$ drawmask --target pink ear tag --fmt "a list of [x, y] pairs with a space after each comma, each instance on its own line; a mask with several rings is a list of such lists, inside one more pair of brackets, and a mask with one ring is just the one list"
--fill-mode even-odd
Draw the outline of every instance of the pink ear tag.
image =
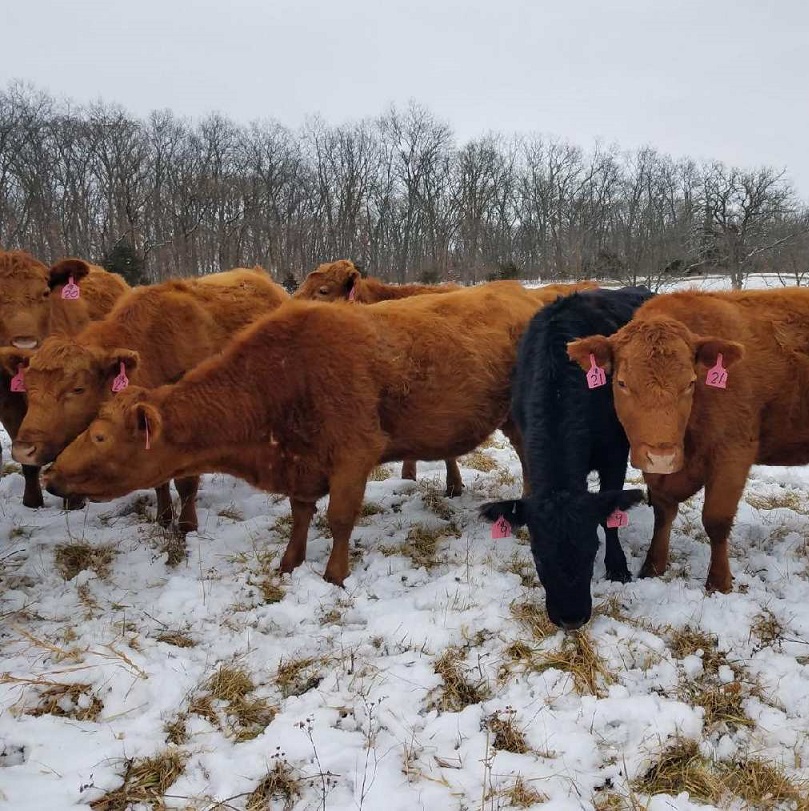
[[125, 364], [122, 360], [120, 363], [120, 372], [114, 379], [112, 385], [112, 391], [116, 393], [128, 387], [129, 381], [126, 373]]
[[151, 450], [149, 426], [148, 418], [144, 416], [145, 430], [145, 450]]
[[61, 294], [61, 299], [74, 300], [80, 298], [80, 290], [79, 285], [74, 282], [73, 276], [70, 276], [67, 284], [63, 286]]
[[498, 539], [510, 537], [512, 533], [512, 529], [510, 523], [505, 518], [501, 516], [492, 524], [491, 535], [492, 539]]
[[629, 525], [629, 518], [628, 513], [616, 508], [607, 518], [606, 523], [607, 528], [622, 528]]
[[353, 285], [349, 293], [348, 300], [352, 302], [355, 301], [356, 297], [356, 289]]
[[705, 382], [709, 386], [717, 388], [726, 389], [728, 373], [723, 364], [723, 354], [718, 352], [716, 364], [712, 368], [708, 370]]
[[594, 354], [589, 354], [591, 366], [586, 375], [588, 388], [592, 389], [602, 386], [606, 384], [606, 374], [604, 368], [597, 365]]
[[26, 388], [23, 376], [23, 366], [21, 363], [18, 367], [17, 373], [13, 376], [10, 382], [10, 390], [13, 392], [25, 392]]

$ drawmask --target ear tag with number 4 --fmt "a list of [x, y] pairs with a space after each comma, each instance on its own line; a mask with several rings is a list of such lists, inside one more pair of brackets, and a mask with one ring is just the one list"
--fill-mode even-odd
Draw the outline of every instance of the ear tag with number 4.
[[492, 539], [506, 538], [511, 536], [511, 525], [505, 518], [501, 516], [492, 524], [491, 535]]
[[116, 393], [128, 387], [129, 381], [126, 372], [125, 364], [122, 360], [120, 363], [120, 372], [114, 379], [112, 385], [112, 391]]
[[80, 286], [74, 282], [73, 276], [70, 276], [68, 282], [63, 286], [61, 294], [61, 299], [75, 300], [80, 297]]
[[708, 370], [705, 382], [709, 386], [717, 388], [726, 389], [728, 375], [727, 370], [723, 365], [723, 354], [718, 352], [715, 366]]
[[629, 517], [627, 513], [619, 509], [615, 509], [607, 518], [606, 523], [607, 528], [622, 528], [629, 525]]
[[23, 366], [21, 363], [18, 367], [17, 373], [13, 376], [10, 382], [10, 390], [17, 393], [22, 392], [26, 392], [26, 388], [23, 376]]
[[591, 366], [586, 375], [588, 387], [591, 389], [606, 385], [606, 374], [604, 368], [597, 364], [594, 354], [589, 354]]

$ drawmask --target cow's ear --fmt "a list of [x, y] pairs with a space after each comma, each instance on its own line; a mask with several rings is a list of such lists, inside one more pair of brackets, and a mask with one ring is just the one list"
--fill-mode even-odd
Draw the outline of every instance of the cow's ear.
[[4, 371], [13, 376], [19, 371], [20, 366], [27, 368], [33, 351], [14, 347], [5, 347], [0, 350], [0, 366]]
[[67, 284], [71, 276], [76, 284], [90, 273], [90, 266], [86, 261], [76, 258], [68, 258], [62, 260], [50, 268], [49, 275], [49, 288], [52, 290], [61, 285]]
[[105, 353], [101, 361], [103, 377], [114, 377], [120, 374], [121, 370], [121, 364], [124, 364], [124, 369], [128, 377], [136, 369], [139, 363], [139, 353], [133, 350], [118, 348]]
[[354, 287], [356, 283], [361, 277], [361, 272], [353, 263], [349, 262], [349, 267], [347, 270], [347, 275], [345, 283], [344, 282], [346, 292], [350, 292]]
[[696, 362], [709, 368], [715, 366], [719, 354], [721, 353], [724, 367], [729, 368], [744, 357], [745, 349], [742, 343], [713, 337], [702, 337], [697, 339], [695, 349], [695, 358]]
[[596, 335], [569, 342], [567, 346], [568, 356], [572, 361], [576, 362], [586, 371], [591, 368], [591, 355], [595, 358], [597, 365], [604, 368], [606, 372], [611, 372], [613, 360], [612, 348], [608, 337]]
[[148, 448], [158, 440], [162, 433], [162, 417], [157, 407], [147, 402], [138, 402], [129, 407], [126, 418], [128, 428], [143, 442], [144, 447]]

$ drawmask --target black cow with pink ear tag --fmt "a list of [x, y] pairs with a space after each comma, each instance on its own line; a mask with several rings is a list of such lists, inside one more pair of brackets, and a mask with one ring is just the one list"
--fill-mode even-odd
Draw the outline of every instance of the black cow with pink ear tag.
[[[605, 528], [607, 578], [625, 583], [631, 579], [617, 532], [629, 522], [627, 511], [643, 499], [643, 490], [624, 490], [629, 444], [614, 409], [609, 370], [592, 354], [588, 372], [568, 357], [568, 342], [593, 335], [611, 335], [631, 320], [636, 309], [654, 294], [644, 287], [630, 287], [617, 290], [596, 289], [568, 295], [542, 309], [532, 320], [521, 341], [512, 383], [512, 414], [523, 436], [530, 484], [530, 496], [521, 499], [487, 503], [481, 509], [482, 516], [494, 523], [492, 537], [505, 537], [513, 526], [527, 525], [537, 572], [546, 592], [546, 608], [550, 619], [558, 626], [571, 631], [588, 622], [592, 611], [591, 582], [599, 543], [598, 526]], [[592, 470], [599, 473], [600, 492], [588, 491], [588, 476]]]

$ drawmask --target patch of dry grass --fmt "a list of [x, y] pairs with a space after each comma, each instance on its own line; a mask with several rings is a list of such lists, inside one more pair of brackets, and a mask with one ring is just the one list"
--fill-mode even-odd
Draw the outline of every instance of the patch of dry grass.
[[517, 575], [520, 579], [521, 585], [526, 588], [531, 588], [538, 585], [538, 579], [535, 565], [533, 560], [526, 560], [520, 553], [515, 553], [508, 562], [503, 570]]
[[240, 522], [244, 521], [244, 513], [232, 502], [218, 512], [218, 516], [224, 518], [231, 520], [235, 522]]
[[300, 778], [292, 767], [285, 759], [276, 758], [272, 767], [252, 792], [248, 796], [245, 807], [247, 811], [268, 811], [277, 809], [285, 811], [290, 811], [301, 794]]
[[458, 460], [459, 464], [485, 473], [491, 472], [499, 467], [498, 463], [488, 455], [481, 450], [478, 449], [462, 457]]
[[188, 648], [195, 647], [197, 643], [188, 635], [180, 631], [165, 631], [156, 637], [157, 640], [176, 647], [183, 648]]
[[85, 542], [75, 542], [56, 546], [54, 554], [54, 562], [57, 569], [65, 581], [70, 581], [83, 570], [93, 570], [100, 579], [108, 579], [110, 572], [110, 568], [115, 552], [111, 545], [93, 546]]
[[608, 669], [605, 662], [598, 653], [591, 637], [584, 629], [566, 634], [559, 649], [540, 653], [536, 659], [537, 669], [541, 671], [550, 668], [555, 668], [569, 673], [573, 679], [575, 689], [578, 693], [599, 696], [604, 696], [603, 683], [609, 684], [615, 682], [615, 677]]
[[76, 683], [74, 684], [55, 684], [50, 686], [39, 695], [37, 705], [24, 711], [26, 715], [37, 716], [48, 715], [69, 718], [79, 721], [95, 721], [103, 709], [103, 703], [94, 692], [91, 684]]
[[524, 754], [531, 751], [524, 733], [516, 723], [516, 712], [508, 707], [505, 711], [491, 715], [485, 721], [486, 726], [492, 736], [492, 745], [494, 749], [512, 752], [519, 754]]
[[466, 652], [461, 648], [453, 647], [446, 650], [434, 663], [434, 671], [443, 679], [443, 685], [438, 691], [431, 705], [442, 711], [451, 712], [460, 712], [467, 706], [479, 704], [490, 697], [490, 690], [485, 680], [480, 673], [473, 674], [472, 669], [467, 667], [465, 663]]
[[414, 524], [410, 529], [404, 542], [398, 551], [410, 558], [415, 568], [424, 567], [428, 572], [441, 563], [438, 557], [439, 541], [449, 537], [458, 537], [461, 533], [453, 524], [443, 527], [428, 527], [422, 524]]
[[509, 608], [512, 615], [517, 622], [530, 633], [532, 638], [538, 642], [557, 632], [558, 628], [551, 622], [543, 605], [533, 600], [529, 600], [512, 602]]
[[725, 654], [718, 647], [718, 640], [716, 636], [687, 625], [682, 628], [673, 630], [669, 636], [669, 647], [675, 657], [681, 659], [693, 654], [700, 657], [702, 661], [704, 672], [709, 675], [716, 675], [720, 666], [726, 663]]
[[426, 509], [432, 512], [443, 520], [450, 521], [453, 517], [454, 513], [443, 488], [439, 489], [437, 485], [428, 481], [422, 481], [418, 485], [422, 501]]
[[182, 745], [188, 742], [187, 722], [187, 713], [181, 713], [174, 720], [164, 723], [163, 730], [166, 736], [166, 742], [178, 746]]
[[752, 493], [745, 497], [745, 501], [755, 509], [766, 510], [772, 510], [780, 508], [790, 509], [799, 513], [806, 513], [806, 506], [803, 496], [796, 490], [788, 489], [784, 489], [779, 492], [764, 495]]
[[767, 608], [763, 608], [752, 621], [751, 628], [751, 633], [757, 637], [763, 645], [772, 645], [777, 642], [780, 642], [783, 636], [784, 627], [780, 620]]
[[693, 740], [678, 739], [664, 750], [644, 774], [632, 782], [632, 787], [636, 791], [650, 796], [661, 793], [677, 794], [688, 790], [691, 799], [715, 804], [725, 794], [722, 782], [711, 767], [710, 763], [699, 752], [698, 744]]
[[720, 724], [725, 724], [734, 730], [740, 727], [750, 727], [754, 725], [750, 718], [744, 712], [743, 705], [746, 695], [739, 681], [720, 683], [714, 680], [706, 682], [688, 682], [680, 691], [683, 699], [692, 705], [702, 707], [704, 711], [704, 724], [707, 729], [711, 729]]
[[[189, 704], [188, 711], [204, 718], [218, 728], [229, 733], [239, 742], [253, 739], [271, 723], [278, 710], [269, 704], [265, 699], [251, 695], [255, 689], [255, 685], [247, 672], [238, 668], [222, 665], [211, 677], [206, 685], [206, 692], [195, 696]], [[221, 718], [215, 702], [220, 702], [225, 719]]]
[[301, 695], [318, 686], [323, 678], [321, 669], [325, 662], [322, 658], [314, 657], [301, 657], [280, 662], [276, 676], [275, 682], [284, 698]]
[[167, 808], [163, 798], [169, 788], [179, 777], [184, 769], [185, 758], [174, 748], [166, 750], [150, 758], [133, 759], [125, 761], [125, 767], [121, 786], [108, 792], [98, 799], [90, 803], [90, 807], [96, 811], [121, 811], [137, 806], [143, 806], [160, 811]]
[[383, 464], [374, 468], [368, 476], [368, 481], [384, 481], [391, 478], [392, 474], [389, 468]]
[[532, 808], [536, 805], [548, 802], [549, 797], [531, 786], [522, 776], [518, 776], [512, 785], [489, 792], [486, 798], [487, 803], [496, 799], [507, 802], [508, 807], [522, 809]]
[[666, 793], [675, 795], [687, 790], [691, 798], [726, 808], [732, 796], [739, 798], [751, 809], [771, 809], [789, 807], [803, 811], [809, 811], [809, 795], [806, 783], [790, 778], [778, 764], [753, 757], [746, 757], [730, 762], [712, 762], [702, 756], [697, 743], [690, 740], [678, 739], [666, 747], [649, 769], [632, 784], [634, 790], [647, 795]]

